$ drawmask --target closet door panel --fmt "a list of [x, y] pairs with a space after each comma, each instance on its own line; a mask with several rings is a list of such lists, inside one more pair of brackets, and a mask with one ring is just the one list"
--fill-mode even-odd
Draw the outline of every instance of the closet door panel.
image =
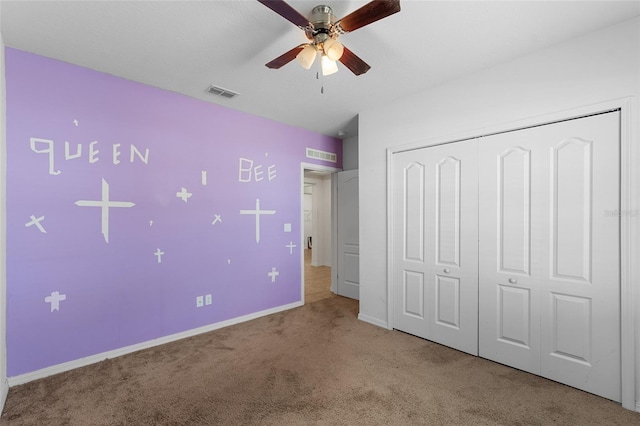
[[477, 144], [472, 141], [426, 148], [395, 154], [393, 158], [393, 260], [394, 328], [473, 354], [477, 354], [477, 259]]
[[619, 112], [611, 112], [537, 128], [536, 139], [544, 143], [549, 163], [548, 173], [541, 177], [549, 195], [545, 215], [549, 220], [545, 233], [548, 237], [541, 288], [541, 350], [542, 356], [541, 375], [616, 401], [621, 401], [620, 330], [620, 292], [619, 249], [620, 245], [619, 196]]
[[393, 269], [392, 274], [393, 280], [394, 328], [428, 339], [430, 335], [429, 306], [426, 301], [427, 270], [425, 260], [425, 163], [419, 150], [395, 154], [393, 158], [392, 178], [393, 190]]
[[534, 182], [532, 172], [538, 158], [529, 145], [521, 136], [511, 132], [480, 139], [479, 145], [479, 250], [480, 256], [479, 277], [479, 352], [481, 356], [534, 373], [540, 369], [540, 334], [538, 318], [539, 304], [539, 287], [535, 273], [540, 260], [533, 256], [535, 245], [539, 246], [543, 243], [536, 237], [540, 231], [533, 209], [542, 197], [541, 188]]
[[491, 136], [480, 141], [480, 255], [480, 355], [614, 400], [620, 401], [620, 325], [619, 218], [606, 212], [619, 212], [619, 114], [614, 112]]
[[477, 141], [471, 140], [438, 146], [426, 149], [427, 161], [426, 206], [428, 220], [426, 224], [426, 254], [428, 276], [432, 283], [428, 297], [432, 313], [431, 340], [474, 355], [478, 353], [478, 333], [477, 265], [478, 259], [477, 232]]

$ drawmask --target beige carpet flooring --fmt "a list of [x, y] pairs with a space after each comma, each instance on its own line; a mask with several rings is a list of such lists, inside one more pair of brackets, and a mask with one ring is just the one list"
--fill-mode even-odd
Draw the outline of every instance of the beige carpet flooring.
[[386, 330], [357, 320], [358, 301], [331, 295], [305, 306], [128, 355], [11, 388], [0, 425], [385, 425], [640, 425], [640, 414], [623, 409], [619, 404], [566, 386], [399, 332]]

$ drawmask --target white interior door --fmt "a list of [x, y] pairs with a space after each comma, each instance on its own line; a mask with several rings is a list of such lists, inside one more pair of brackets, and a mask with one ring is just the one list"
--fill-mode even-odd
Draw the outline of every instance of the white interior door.
[[619, 218], [606, 212], [619, 210], [619, 113], [608, 113], [483, 138], [479, 145], [480, 173], [480, 297], [480, 355], [617, 401], [621, 398], [620, 339]]
[[393, 256], [394, 328], [473, 354], [477, 354], [478, 299], [477, 276], [478, 255], [477, 236], [477, 147], [476, 141], [468, 141], [394, 154], [393, 163]]
[[359, 227], [358, 170], [351, 170], [337, 173], [337, 229], [338, 253], [337, 294], [359, 300]]

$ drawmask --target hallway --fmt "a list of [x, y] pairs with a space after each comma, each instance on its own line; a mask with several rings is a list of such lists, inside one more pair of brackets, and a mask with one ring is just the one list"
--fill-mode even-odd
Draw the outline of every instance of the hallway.
[[311, 266], [311, 249], [306, 249], [304, 253], [304, 263], [305, 268], [304, 272], [305, 278], [305, 303], [311, 303], [334, 296], [330, 289], [331, 283], [331, 268], [327, 266]]

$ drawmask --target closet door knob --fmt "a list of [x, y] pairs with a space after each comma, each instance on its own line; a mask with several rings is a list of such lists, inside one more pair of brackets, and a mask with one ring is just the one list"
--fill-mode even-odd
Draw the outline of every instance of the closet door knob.
[[518, 283], [517, 282], [517, 279], [513, 278], [509, 278], [509, 283], [514, 284]]
[[448, 273], [446, 274], [450, 273], [450, 269], [446, 268], [444, 269], [444, 273]]

